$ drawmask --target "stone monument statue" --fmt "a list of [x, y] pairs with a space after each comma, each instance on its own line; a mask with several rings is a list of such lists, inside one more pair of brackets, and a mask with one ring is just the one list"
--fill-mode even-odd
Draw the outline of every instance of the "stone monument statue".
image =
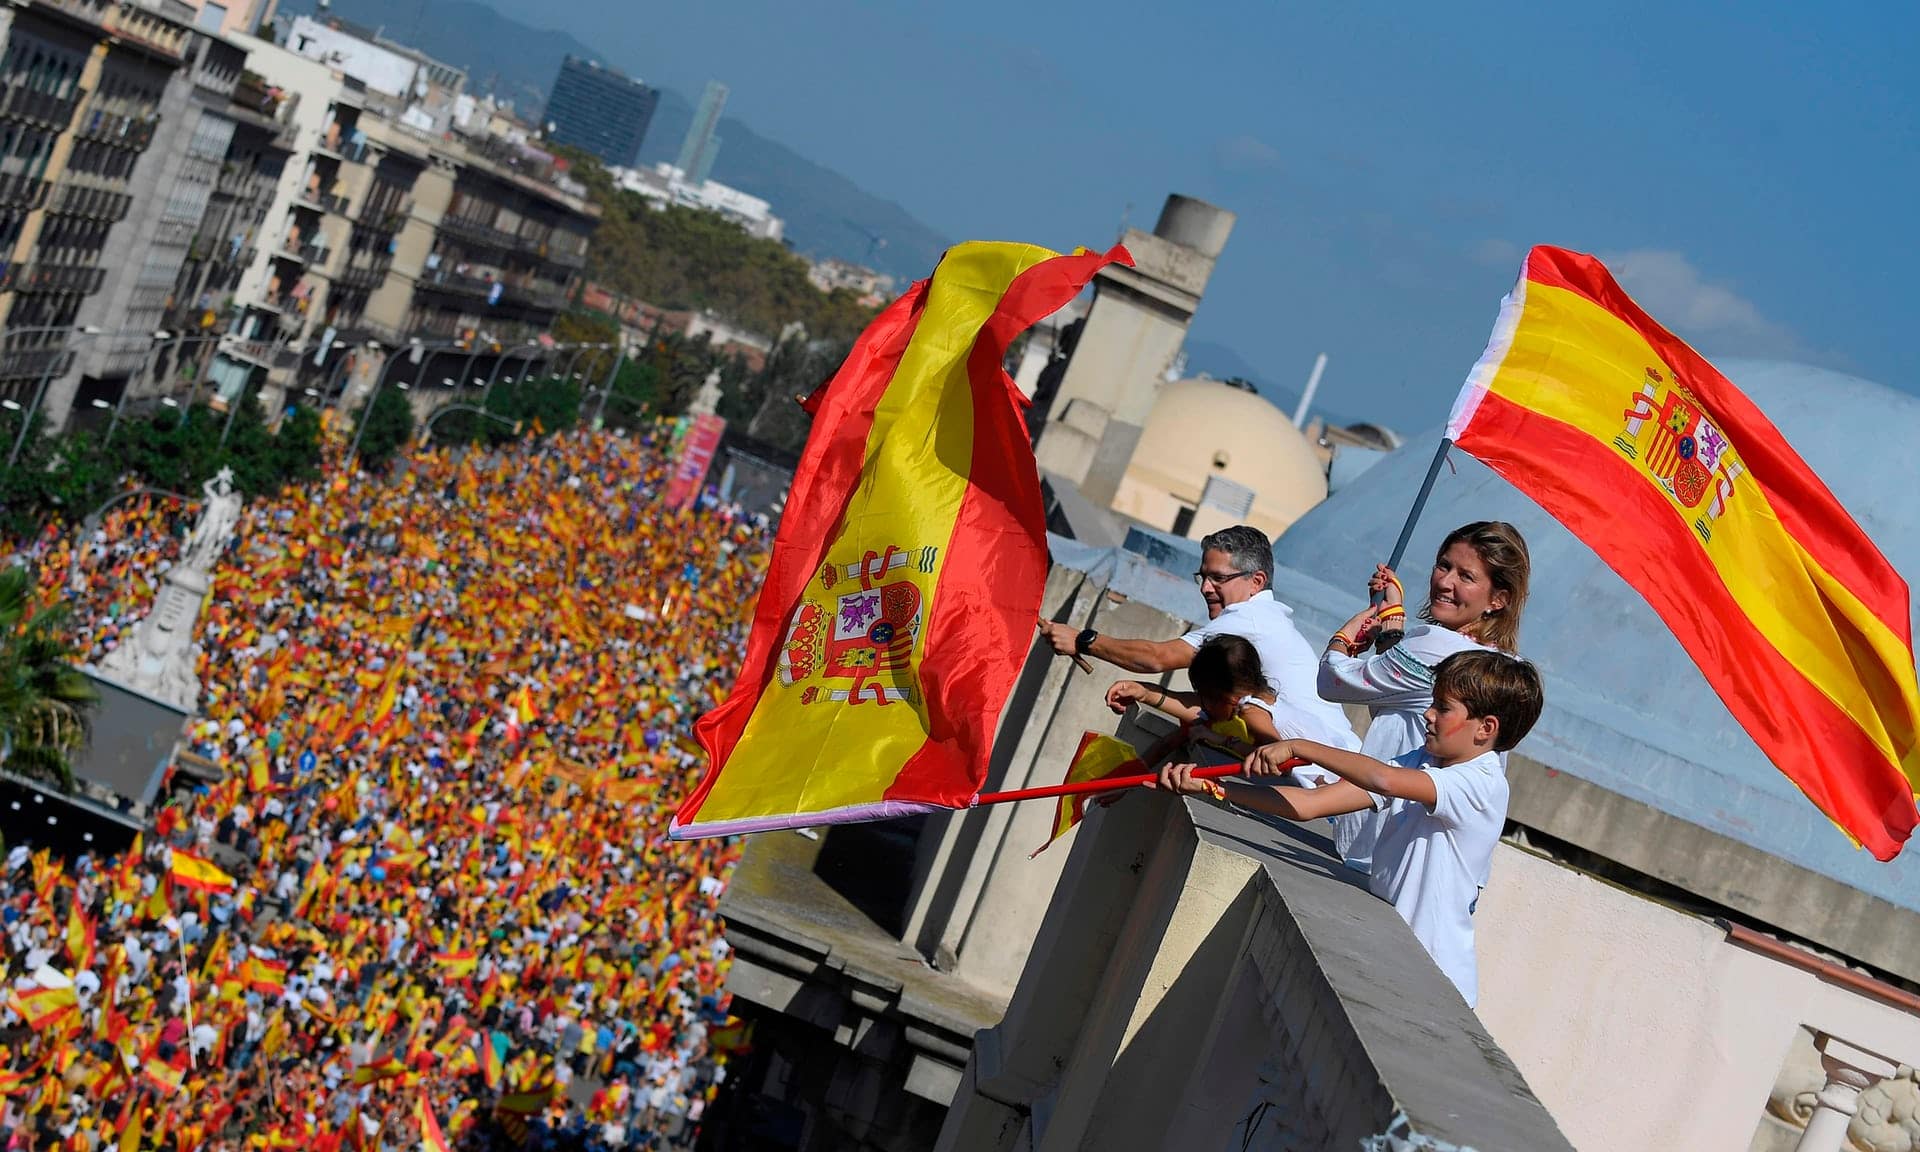
[[231, 538], [242, 507], [242, 499], [233, 489], [231, 468], [224, 468], [203, 487], [208, 501], [184, 551], [180, 565], [204, 572], [210, 571]]
[[166, 575], [152, 608], [132, 637], [106, 656], [99, 668], [100, 674], [125, 686], [190, 712], [196, 709], [200, 687], [196, 670], [198, 649], [194, 641], [194, 628], [211, 582], [209, 574], [235, 533], [243, 502], [234, 489], [232, 470], [224, 468], [204, 486], [206, 504], [178, 562]]
[[720, 385], [721, 375], [716, 369], [709, 372], [702, 385], [689, 405], [687, 412], [689, 416], [714, 415], [723, 394]]

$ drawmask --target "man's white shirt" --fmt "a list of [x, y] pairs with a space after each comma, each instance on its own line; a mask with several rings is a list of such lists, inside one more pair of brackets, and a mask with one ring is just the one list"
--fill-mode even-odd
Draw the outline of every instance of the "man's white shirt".
[[[1258, 653], [1264, 675], [1283, 709], [1305, 716], [1322, 725], [1351, 734], [1352, 729], [1342, 709], [1318, 696], [1319, 657], [1294, 625], [1291, 608], [1276, 599], [1270, 590], [1263, 590], [1247, 600], [1224, 607], [1220, 615], [1184, 635], [1182, 639], [1197, 650], [1209, 637], [1222, 634], [1238, 635], [1250, 642]], [[1277, 717], [1282, 709], [1273, 709]]]

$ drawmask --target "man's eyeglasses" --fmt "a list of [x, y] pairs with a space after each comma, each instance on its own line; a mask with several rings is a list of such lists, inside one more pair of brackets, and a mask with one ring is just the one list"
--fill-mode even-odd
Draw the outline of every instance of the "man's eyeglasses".
[[1234, 580], [1256, 574], [1251, 571], [1242, 571], [1225, 574], [1215, 574], [1204, 572], [1196, 572], [1192, 575], [1196, 583], [1203, 587], [1210, 583], [1216, 587], [1222, 587], [1230, 583]]

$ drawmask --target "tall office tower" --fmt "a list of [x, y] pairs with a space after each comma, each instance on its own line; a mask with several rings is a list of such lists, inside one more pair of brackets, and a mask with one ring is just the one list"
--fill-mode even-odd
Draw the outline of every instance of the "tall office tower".
[[558, 143], [581, 148], [612, 166], [634, 166], [659, 98], [658, 91], [611, 68], [570, 55], [565, 58], [552, 89], [543, 118], [550, 126], [548, 138]]
[[685, 138], [677, 163], [684, 181], [697, 185], [705, 182], [711, 171], [720, 142], [716, 132], [729, 91], [725, 84], [709, 80]]

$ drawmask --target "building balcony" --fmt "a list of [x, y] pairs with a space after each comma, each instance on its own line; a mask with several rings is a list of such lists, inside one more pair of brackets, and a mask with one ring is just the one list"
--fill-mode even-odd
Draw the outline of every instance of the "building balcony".
[[64, 131], [71, 123], [74, 110], [84, 94], [77, 87], [72, 94], [64, 97], [35, 90], [23, 83], [0, 88], [0, 118], [24, 121], [54, 131]]
[[64, 347], [38, 347], [0, 350], [0, 381], [63, 375], [71, 365], [74, 353]]
[[49, 186], [46, 181], [34, 179], [21, 175], [0, 175], [0, 207], [17, 210], [31, 211], [40, 207], [46, 202]]
[[88, 112], [75, 130], [75, 137], [141, 153], [150, 145], [159, 121], [158, 117], [139, 117], [101, 112]]
[[132, 198], [127, 194], [81, 182], [76, 179], [77, 174], [69, 174], [56, 184], [51, 210], [60, 214], [116, 223], [126, 217], [132, 204]]
[[384, 283], [391, 267], [391, 260], [384, 260], [373, 264], [351, 265], [333, 277], [333, 282], [339, 289], [351, 291], [372, 291]]
[[0, 284], [5, 290], [26, 294], [68, 293], [85, 296], [96, 292], [104, 281], [105, 269], [97, 266], [62, 264], [23, 264], [9, 267], [4, 273], [0, 273]]
[[456, 272], [443, 268], [424, 273], [417, 282], [419, 287], [438, 291], [446, 294], [485, 299], [491, 295], [497, 286], [504, 292], [505, 285], [498, 281]]
[[551, 264], [574, 271], [584, 269], [587, 258], [586, 251], [575, 253], [549, 247], [542, 255], [543, 260]]
[[293, 206], [307, 210], [344, 216], [350, 216], [350, 209], [347, 197], [330, 193], [323, 193], [308, 189], [304, 189], [296, 195]]
[[273, 369], [291, 366], [298, 358], [298, 354], [289, 349], [283, 340], [230, 340], [220, 344], [220, 350], [223, 355], [264, 368]]
[[444, 269], [437, 269], [421, 277], [418, 283], [421, 287], [439, 290], [448, 294], [485, 299], [494, 302], [542, 310], [556, 311], [565, 308], [568, 293], [562, 287], [527, 278], [488, 278], [459, 273]]
[[378, 234], [389, 235], [402, 229], [411, 214], [413, 205], [409, 199], [394, 207], [384, 210], [372, 210], [365, 206], [353, 218], [357, 226]]
[[462, 240], [487, 246], [503, 251], [521, 250], [524, 246], [521, 238], [516, 234], [496, 228], [491, 225], [453, 215], [442, 217], [439, 229]]
[[250, 200], [264, 198], [260, 195], [269, 185], [252, 166], [228, 162], [223, 165], [215, 186], [217, 192], [235, 199]]
[[293, 242], [286, 237], [274, 249], [273, 255], [275, 259], [306, 265], [323, 265], [332, 251], [317, 241]]

